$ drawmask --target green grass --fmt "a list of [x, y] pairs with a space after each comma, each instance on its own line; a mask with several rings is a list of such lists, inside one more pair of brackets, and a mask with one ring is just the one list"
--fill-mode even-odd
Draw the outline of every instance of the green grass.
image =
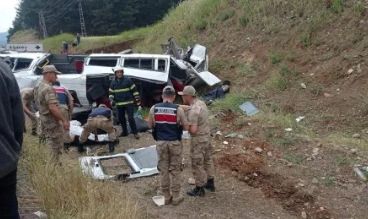
[[279, 74], [280, 73], [273, 73], [270, 78], [267, 80], [266, 85], [269, 90], [274, 91], [282, 91], [286, 90], [289, 86], [289, 82], [288, 79], [287, 79]]
[[301, 43], [304, 47], [308, 47], [312, 45], [312, 32], [307, 31], [303, 33], [301, 37]]
[[318, 96], [321, 92], [322, 90], [321, 86], [315, 85], [313, 85], [311, 91], [310, 91], [314, 96]]
[[338, 13], [339, 14], [343, 12], [344, 10], [343, 5], [343, 1], [341, 0], [332, 0], [331, 3], [331, 8], [334, 13]]
[[246, 63], [243, 63], [239, 65], [236, 68], [236, 72], [238, 76], [242, 77], [251, 76], [255, 76], [256, 72], [255, 72], [250, 64]]
[[215, 100], [213, 104], [211, 105], [210, 106], [210, 110], [213, 111], [221, 111], [227, 109], [229, 109], [233, 111], [234, 112], [240, 112], [239, 106], [248, 99], [248, 98], [247, 94], [243, 93], [229, 93], [226, 97], [225, 99]]
[[271, 64], [275, 65], [281, 62], [282, 60], [282, 58], [277, 54], [270, 54], [269, 59]]
[[353, 165], [356, 161], [357, 160], [347, 155], [338, 155], [340, 156], [336, 156], [335, 159], [334, 158], [336, 164], [341, 166], [344, 165], [349, 165], [349, 166]]
[[235, 15], [235, 11], [232, 9], [228, 9], [230, 10], [227, 10], [219, 14], [219, 17], [221, 21], [225, 21], [229, 19], [230, 18], [231, 18]]
[[304, 159], [304, 155], [295, 153], [287, 153], [289, 154], [285, 154], [283, 155], [283, 159], [284, 159], [294, 164], [301, 164]]
[[357, 17], [361, 17], [362, 16], [365, 9], [363, 4], [359, 1], [357, 2], [355, 2], [353, 6], [353, 10], [355, 14]]
[[335, 178], [330, 176], [329, 176], [325, 178], [324, 181], [324, 185], [328, 187], [335, 187], [336, 185]]
[[204, 19], [200, 19], [202, 20], [198, 20], [195, 25], [195, 28], [198, 30], [202, 30], [206, 29], [208, 22]]
[[281, 138], [276, 141], [276, 144], [279, 146], [288, 146], [293, 145], [293, 144], [295, 140], [293, 137], [289, 136], [285, 136]]
[[32, 190], [37, 195], [37, 199], [41, 200], [42, 207], [42, 211], [46, 213], [49, 218], [61, 218], [65, 219], [78, 218], [126, 218], [128, 219], [139, 218], [138, 213], [137, 203], [131, 199], [128, 192], [120, 183], [110, 180], [104, 181], [94, 180], [82, 173], [75, 155], [74, 157], [64, 153], [61, 157], [62, 166], [56, 165], [50, 156], [49, 148], [42, 144], [38, 144], [38, 139], [25, 133], [21, 159], [20, 157], [19, 168], [24, 172], [27, 177], [18, 183], [18, 186]]
[[240, 25], [244, 27], [248, 25], [249, 21], [248, 17], [245, 15], [243, 15], [239, 17], [239, 21]]

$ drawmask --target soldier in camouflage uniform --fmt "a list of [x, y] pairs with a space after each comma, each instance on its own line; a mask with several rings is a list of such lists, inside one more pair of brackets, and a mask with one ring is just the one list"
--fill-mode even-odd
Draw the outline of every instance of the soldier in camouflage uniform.
[[62, 74], [58, 71], [57, 71], [54, 65], [48, 65], [43, 68], [43, 79], [35, 89], [35, 99], [39, 108], [40, 118], [42, 126], [42, 130], [43, 134], [47, 139], [47, 144], [50, 146], [52, 155], [58, 163], [59, 156], [63, 147], [63, 140], [64, 130], [67, 131], [69, 130], [69, 121], [64, 118], [60, 111], [58, 107], [59, 104], [56, 93], [51, 84], [57, 80], [57, 74]]
[[109, 151], [110, 153], [114, 152], [115, 148], [115, 144], [117, 143], [115, 130], [113, 126], [113, 115], [112, 111], [103, 104], [100, 104], [99, 107], [93, 109], [88, 118], [87, 123], [83, 126], [83, 130], [81, 135], [79, 139], [78, 152], [81, 153], [84, 151], [83, 146], [83, 144], [87, 141], [88, 137], [91, 133], [95, 133], [96, 134], [97, 129], [100, 129], [108, 133], [109, 139]]
[[192, 163], [192, 170], [196, 183], [196, 187], [188, 191], [187, 194], [191, 196], [205, 196], [205, 188], [213, 192], [215, 191], [214, 180], [214, 169], [212, 159], [212, 147], [211, 142], [210, 129], [208, 117], [208, 112], [206, 104], [202, 101], [196, 98], [196, 92], [193, 86], [186, 86], [182, 92], [178, 92], [179, 95], [182, 95], [183, 102], [190, 105], [187, 109], [186, 107], [188, 121], [189, 125], [189, 132], [191, 136], [190, 155]]
[[[182, 130], [188, 130], [188, 123], [183, 110], [177, 105], [173, 103], [175, 99], [175, 89], [171, 86], [166, 86], [164, 89], [162, 94], [163, 102], [155, 105], [151, 108], [149, 114], [148, 127], [153, 129], [153, 135], [157, 143], [156, 147], [159, 160], [158, 163], [158, 170], [160, 171], [161, 187], [165, 200], [166, 205], [172, 203], [174, 205], [178, 205], [184, 199], [180, 192], [181, 186], [182, 144], [181, 140]], [[170, 174], [171, 176], [171, 185], [170, 182]], [[183, 129], [182, 129], [179, 125], [183, 126]]]
[[[23, 109], [26, 115], [30, 118], [32, 126], [32, 130], [31, 134], [35, 136], [37, 136], [37, 123], [38, 125], [37, 119], [35, 115], [35, 111], [33, 106], [32, 103], [34, 100], [34, 89], [32, 88], [24, 88], [19, 92], [21, 92], [21, 96], [23, 105]], [[25, 128], [24, 128], [25, 130], [27, 129]]]

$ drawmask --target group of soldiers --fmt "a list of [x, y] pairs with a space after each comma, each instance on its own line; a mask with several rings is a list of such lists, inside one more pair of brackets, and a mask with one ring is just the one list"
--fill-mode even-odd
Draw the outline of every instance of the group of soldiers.
[[[162, 96], [163, 102], [155, 105], [150, 109], [148, 120], [148, 127], [152, 129], [152, 135], [157, 142], [158, 168], [160, 175], [161, 190], [165, 198], [165, 204], [179, 205], [184, 199], [181, 193], [181, 180], [183, 145], [181, 140], [184, 129], [191, 134], [190, 153], [193, 174], [196, 186], [186, 193], [191, 196], [205, 196], [205, 189], [215, 192], [214, 177], [214, 168], [212, 160], [212, 149], [207, 105], [197, 98], [195, 87], [186, 86], [182, 92], [177, 93], [182, 96], [184, 105], [175, 104], [176, 92], [172, 86], [167, 86], [163, 89]], [[38, 135], [46, 140], [50, 147], [52, 154], [58, 162], [63, 146], [67, 149], [71, 139], [69, 133], [70, 123], [73, 107], [73, 98], [68, 90], [60, 86], [57, 80], [57, 75], [61, 73], [52, 65], [48, 65], [43, 68], [43, 80], [34, 88], [26, 88], [21, 91], [24, 112], [32, 120], [32, 135]], [[124, 68], [114, 68], [115, 79], [110, 86], [109, 93], [110, 105], [117, 108], [118, 116], [122, 129], [120, 136], [128, 136], [125, 114], [127, 112], [130, 127], [135, 138], [139, 139], [138, 133], [134, 118], [134, 104], [139, 105], [140, 101], [139, 94], [135, 85], [128, 77], [124, 77]], [[96, 108], [92, 109], [87, 122], [83, 127], [83, 131], [79, 139], [78, 152], [84, 152], [83, 145], [87, 140], [90, 134], [100, 129], [108, 133], [109, 137], [109, 153], [114, 152], [115, 146], [118, 142], [113, 123], [113, 113], [105, 104], [101, 104]], [[35, 111], [30, 104], [35, 101], [39, 109], [39, 122], [37, 122]]]
[[191, 134], [190, 151], [191, 165], [196, 187], [186, 192], [191, 196], [199, 196], [201, 197], [205, 195], [205, 189], [215, 192], [214, 177], [214, 168], [212, 160], [212, 149], [207, 107], [204, 102], [196, 98], [196, 89], [192, 86], [186, 86], [183, 91], [178, 93], [182, 98], [185, 105], [178, 105], [174, 103], [176, 97], [175, 90], [172, 86], [166, 86], [163, 91], [162, 97], [163, 103], [156, 104], [150, 110], [148, 124], [149, 128], [153, 128], [153, 137], [157, 142], [156, 146], [158, 157], [158, 169], [160, 173], [160, 177], [161, 189], [164, 196], [166, 205], [170, 204], [177, 205], [181, 203], [184, 199], [181, 193], [181, 181], [182, 161], [183, 145], [181, 139], [183, 129], [186, 130]]
[[[52, 65], [48, 65], [43, 68], [43, 78], [39, 84], [34, 88], [25, 88], [21, 90], [21, 96], [23, 104], [23, 109], [26, 115], [31, 119], [32, 125], [32, 130], [31, 135], [38, 136], [43, 140], [47, 140], [50, 145], [52, 155], [58, 159], [59, 156], [64, 145], [67, 146], [71, 141], [68, 130], [69, 130], [69, 123], [74, 105], [72, 96], [68, 90], [60, 86], [60, 84], [57, 80], [57, 74], [61, 73]], [[33, 103], [34, 101], [39, 109], [39, 120], [36, 116]]]
[[[23, 109], [25, 113], [30, 119], [32, 123], [32, 135], [37, 136], [37, 135], [50, 146], [52, 156], [58, 161], [63, 148], [68, 150], [70, 144], [73, 140], [70, 136], [69, 131], [74, 103], [73, 97], [68, 90], [60, 86], [60, 84], [57, 80], [57, 75], [62, 73], [56, 69], [54, 65], [48, 65], [43, 68], [43, 77], [39, 84], [33, 88], [25, 88], [21, 90], [21, 96], [23, 104]], [[97, 128], [104, 130], [109, 134], [109, 152], [113, 152], [116, 141], [116, 137], [113, 122], [112, 111], [104, 105], [102, 104], [97, 108], [93, 109], [89, 116], [88, 120], [79, 139], [78, 148], [78, 152], [84, 152], [83, 145], [87, 140], [90, 133], [96, 133]], [[36, 117], [34, 106], [31, 102], [35, 102], [39, 110], [39, 118]]]

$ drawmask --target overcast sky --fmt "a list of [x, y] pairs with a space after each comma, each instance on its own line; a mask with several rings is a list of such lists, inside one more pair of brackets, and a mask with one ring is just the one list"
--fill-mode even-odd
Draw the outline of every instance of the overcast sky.
[[7, 32], [10, 27], [12, 27], [12, 22], [14, 19], [16, 15], [16, 10], [15, 8], [17, 7], [19, 0], [1, 0], [0, 9], [0, 32]]

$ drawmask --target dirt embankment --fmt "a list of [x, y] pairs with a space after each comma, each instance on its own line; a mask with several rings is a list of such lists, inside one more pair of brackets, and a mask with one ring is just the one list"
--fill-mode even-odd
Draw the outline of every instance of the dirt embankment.
[[134, 44], [138, 43], [141, 39], [133, 39], [135, 40], [122, 41], [124, 42], [117, 43], [102, 47], [90, 49], [85, 51], [84, 53], [86, 54], [97, 53], [117, 53], [121, 52], [125, 50], [132, 49], [134, 45]]

